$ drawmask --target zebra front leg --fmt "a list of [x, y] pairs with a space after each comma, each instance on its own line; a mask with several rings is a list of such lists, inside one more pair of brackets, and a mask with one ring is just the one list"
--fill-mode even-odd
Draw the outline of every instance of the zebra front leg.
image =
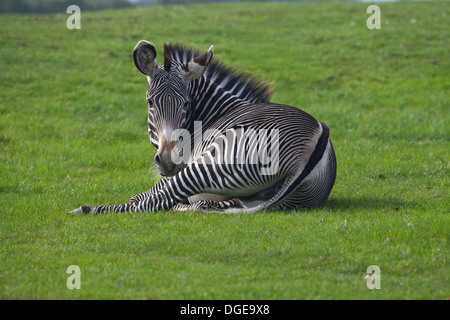
[[123, 213], [128, 212], [135, 212], [136, 210], [136, 205], [131, 203], [126, 203], [128, 204], [112, 205], [107, 205], [95, 207], [87, 206], [83, 206], [74, 210], [69, 212], [71, 214], [101, 214], [109, 212], [119, 212]]
[[165, 188], [166, 185], [169, 180], [168, 178], [163, 178], [155, 184], [152, 188], [147, 191], [144, 192], [133, 196], [132, 198], [131, 196], [129, 203], [132, 204], [137, 204], [141, 201], [153, 195], [157, 192]]
[[[120, 205], [111, 205], [95, 207], [81, 207], [73, 211], [74, 214], [87, 213], [92, 213], [97, 214], [109, 212], [152, 212], [162, 210], [169, 210], [176, 205], [183, 202], [190, 197], [197, 194], [206, 193], [213, 193], [217, 191], [231, 190], [236, 188], [228, 181], [239, 181], [236, 171], [240, 169], [230, 170], [226, 167], [220, 168], [221, 164], [217, 164], [211, 159], [198, 158], [195, 162], [190, 164], [172, 178], [163, 182], [164, 186], [161, 184], [160, 189], [153, 188], [142, 194], [148, 197], [143, 196], [138, 199], [134, 198], [132, 202]], [[229, 175], [225, 178], [221, 178], [221, 183], [217, 186], [213, 179], [213, 175], [214, 171], [220, 172], [223, 171], [229, 171]], [[212, 173], [209, 176], [208, 172]]]
[[189, 196], [183, 196], [183, 193], [176, 192], [176, 195], [171, 192], [172, 188], [166, 188], [156, 191], [147, 197], [136, 202], [116, 205], [104, 205], [95, 207], [83, 206], [68, 213], [75, 214], [101, 214], [113, 212], [118, 213], [147, 212], [152, 212], [162, 210], [168, 210]]
[[163, 178], [155, 184], [152, 188], [144, 192], [131, 197], [128, 204], [112, 205], [108, 205], [95, 207], [87, 206], [83, 206], [74, 210], [68, 213], [75, 214], [101, 214], [109, 212], [122, 212], [120, 213], [129, 212], [136, 212], [140, 202], [152, 196], [164, 188], [169, 180], [168, 178]]

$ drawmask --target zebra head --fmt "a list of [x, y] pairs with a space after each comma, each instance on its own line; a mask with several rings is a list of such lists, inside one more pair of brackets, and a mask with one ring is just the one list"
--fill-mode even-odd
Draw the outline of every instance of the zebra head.
[[172, 158], [172, 152], [174, 148], [179, 141], [174, 141], [172, 135], [176, 129], [183, 129], [186, 124], [188, 113], [191, 103], [191, 99], [188, 88], [191, 81], [201, 78], [204, 72], [212, 59], [213, 53], [213, 46], [206, 52], [194, 58], [187, 63], [183, 64], [177, 61], [173, 60], [166, 44], [164, 44], [164, 66], [158, 66], [156, 60], [157, 53], [153, 44], [144, 40], [140, 40], [133, 51], [133, 57], [136, 68], [143, 74], [147, 76], [150, 87], [147, 92], [148, 116], [148, 127], [150, 140], [157, 150], [154, 160], [162, 176], [173, 176], [179, 171], [179, 161], [174, 162]]

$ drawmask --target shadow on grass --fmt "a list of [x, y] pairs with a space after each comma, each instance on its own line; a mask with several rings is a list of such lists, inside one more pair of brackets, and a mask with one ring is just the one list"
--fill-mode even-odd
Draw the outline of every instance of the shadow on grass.
[[392, 197], [387, 198], [369, 197], [355, 197], [354, 198], [342, 197], [329, 199], [322, 208], [331, 210], [352, 211], [371, 210], [380, 211], [384, 212], [389, 210], [398, 211], [417, 206], [418, 203]]

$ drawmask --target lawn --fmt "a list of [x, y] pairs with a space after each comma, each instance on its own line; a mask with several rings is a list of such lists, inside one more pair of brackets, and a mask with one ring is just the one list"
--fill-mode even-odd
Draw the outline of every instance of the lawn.
[[[0, 299], [445, 299], [450, 296], [449, 257], [449, 101], [450, 84], [449, 33], [450, 2], [379, 3], [382, 22], [379, 31], [366, 28], [368, 3], [240, 3], [150, 7], [81, 13], [81, 30], [66, 29], [68, 14], [0, 16]], [[251, 71], [272, 82], [275, 89], [272, 101], [297, 106], [329, 125], [338, 163], [337, 181], [327, 203], [321, 209], [243, 215], [231, 215], [170, 212], [72, 216], [67, 213], [78, 206], [124, 203], [133, 195], [149, 189], [158, 179], [153, 163], [155, 151], [147, 137], [146, 79], [135, 70], [130, 52], [141, 38], [154, 42], [161, 58], [163, 41], [179, 41], [207, 49], [213, 43], [216, 57], [242, 71]], [[368, 290], [364, 279], [368, 266], [377, 265], [381, 272], [381, 289]], [[70, 264], [81, 269], [81, 289], [68, 290], [66, 283]]]

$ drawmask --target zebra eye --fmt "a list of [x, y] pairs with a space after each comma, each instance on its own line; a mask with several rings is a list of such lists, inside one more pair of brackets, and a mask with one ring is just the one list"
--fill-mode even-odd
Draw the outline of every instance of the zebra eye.
[[147, 100], [147, 105], [148, 103], [149, 107], [153, 107], [154, 105], [153, 98], [152, 100], [151, 98]]
[[185, 110], [189, 107], [190, 103], [189, 101], [186, 101], [183, 106], [184, 111]]

